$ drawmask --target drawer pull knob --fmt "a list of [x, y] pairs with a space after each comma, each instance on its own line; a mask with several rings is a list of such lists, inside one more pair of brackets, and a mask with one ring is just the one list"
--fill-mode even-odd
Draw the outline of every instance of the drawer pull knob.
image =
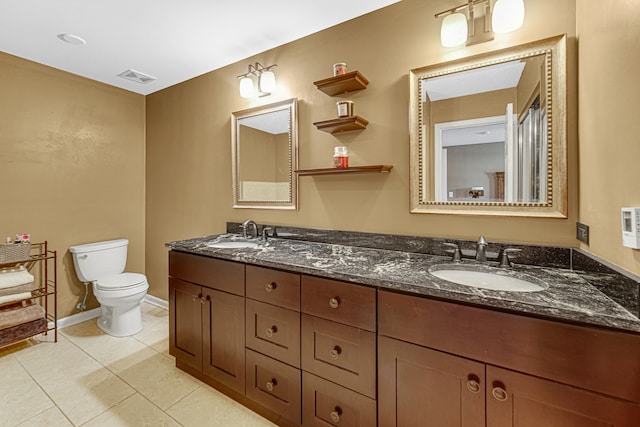
[[478, 393], [480, 391], [480, 387], [479, 383], [475, 380], [474, 379], [470, 379], [467, 383], [467, 388], [470, 392], [474, 393]]
[[270, 392], [272, 392], [275, 386], [277, 386], [277, 381], [274, 377], [271, 381], [266, 383], [266, 389]]
[[265, 287], [266, 292], [270, 292], [276, 289], [277, 285], [275, 282], [273, 282], [266, 284]]
[[342, 351], [341, 348], [342, 347], [336, 346], [334, 348], [329, 351], [330, 355], [333, 360], [337, 360]]
[[332, 309], [337, 309], [340, 303], [340, 301], [338, 297], [334, 297], [329, 300], [329, 304]]
[[267, 328], [265, 332], [266, 336], [270, 338], [277, 332], [277, 328], [275, 325], [270, 328]]
[[334, 423], [338, 423], [340, 420], [340, 416], [342, 413], [342, 411], [340, 407], [335, 407], [334, 412], [333, 410], [330, 414], [331, 419]]
[[502, 401], [506, 401], [508, 397], [508, 395], [505, 389], [501, 387], [494, 387], [492, 391], [492, 394], [495, 399], [502, 402]]

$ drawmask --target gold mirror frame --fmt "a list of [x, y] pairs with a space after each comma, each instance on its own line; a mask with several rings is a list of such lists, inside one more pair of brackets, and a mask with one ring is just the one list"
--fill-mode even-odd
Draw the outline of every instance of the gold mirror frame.
[[[281, 209], [292, 210], [297, 210], [298, 192], [298, 177], [294, 172], [298, 167], [298, 124], [297, 97], [286, 100], [232, 113], [231, 128], [232, 177], [233, 208]], [[240, 124], [241, 120], [284, 110], [287, 110], [289, 119], [288, 148], [288, 170], [289, 186], [287, 198], [268, 200], [253, 200], [241, 198], [241, 173], [242, 169], [241, 142], [241, 129]]]
[[[568, 201], [567, 174], [567, 120], [566, 107], [567, 103], [566, 54], [566, 34], [497, 51], [430, 66], [410, 70], [410, 129], [411, 213], [422, 213], [516, 216], [566, 218]], [[547, 80], [546, 95], [551, 101], [547, 107], [547, 201], [539, 203], [504, 202], [436, 201], [430, 183], [434, 178], [434, 167], [431, 159], [434, 155], [434, 143], [430, 139], [430, 125], [425, 123], [422, 98], [423, 82], [427, 79], [544, 54]]]

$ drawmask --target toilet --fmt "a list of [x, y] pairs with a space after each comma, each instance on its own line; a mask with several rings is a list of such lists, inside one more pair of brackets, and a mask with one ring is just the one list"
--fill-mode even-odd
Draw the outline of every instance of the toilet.
[[124, 272], [127, 256], [128, 239], [123, 239], [114, 240], [71, 246], [69, 249], [72, 255], [75, 269], [77, 276], [86, 285], [92, 282], [93, 292], [96, 298], [101, 305], [101, 313], [97, 323], [100, 329], [112, 336], [123, 337], [132, 335], [142, 330], [142, 317], [140, 304], [147, 292], [149, 286], [145, 274]]

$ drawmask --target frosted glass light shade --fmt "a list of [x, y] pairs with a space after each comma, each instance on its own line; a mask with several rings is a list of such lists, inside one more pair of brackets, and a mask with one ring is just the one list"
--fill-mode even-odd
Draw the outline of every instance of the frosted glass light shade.
[[453, 47], [461, 45], [466, 42], [468, 35], [468, 29], [466, 16], [461, 13], [454, 13], [449, 15], [448, 15], [443, 19], [441, 27], [441, 44], [445, 47]]
[[506, 33], [517, 30], [519, 28], [523, 25], [524, 17], [524, 4], [523, 0], [497, 0], [492, 14], [492, 25], [494, 33]]
[[259, 87], [261, 92], [266, 93], [271, 93], [275, 90], [276, 86], [276, 82], [275, 75], [272, 71], [265, 71], [261, 73], [259, 80]]
[[240, 81], [240, 96], [244, 98], [250, 98], [254, 96], [255, 94], [255, 90], [253, 80], [249, 77], [243, 77]]

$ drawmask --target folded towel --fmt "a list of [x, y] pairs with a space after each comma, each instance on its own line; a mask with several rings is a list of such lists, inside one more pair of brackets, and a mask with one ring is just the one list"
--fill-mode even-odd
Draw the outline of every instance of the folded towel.
[[0, 269], [0, 289], [17, 286], [29, 283], [34, 281], [34, 276], [28, 272], [24, 266], [21, 266], [17, 268], [5, 269]]
[[4, 329], [45, 317], [45, 313], [43, 308], [36, 304], [24, 306], [18, 305], [1, 309], [0, 312], [0, 330]]
[[0, 306], [11, 304], [15, 302], [24, 300], [32, 298], [32, 296], [31, 292], [23, 292], [25, 293], [21, 293], [12, 295], [0, 296]]
[[7, 288], [0, 288], [0, 296], [11, 295], [28, 292], [35, 290], [37, 286], [34, 282]]

